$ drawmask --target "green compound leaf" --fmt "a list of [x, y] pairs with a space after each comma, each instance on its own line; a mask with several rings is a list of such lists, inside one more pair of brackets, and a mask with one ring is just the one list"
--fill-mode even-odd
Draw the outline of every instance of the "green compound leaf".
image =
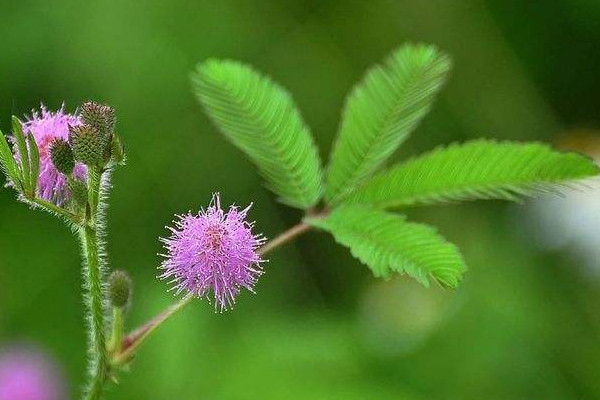
[[433, 227], [421, 224], [407, 222], [404, 216], [392, 214], [360, 206], [344, 206], [336, 209], [323, 219], [310, 218], [305, 221], [313, 226], [323, 229], [331, 233], [337, 242], [349, 248], [352, 254], [371, 269], [376, 277], [388, 277], [394, 272], [409, 275], [427, 287], [432, 279], [445, 287], [456, 287], [467, 267], [457, 247], [440, 236]]
[[573, 180], [586, 178], [598, 175], [599, 169], [590, 158], [571, 152], [556, 151], [547, 145], [536, 143], [497, 142], [492, 140], [480, 139], [461, 144], [453, 144], [447, 147], [442, 147], [381, 172], [355, 192], [348, 200], [351, 203], [358, 203], [380, 208], [390, 208], [423, 204], [433, 204], [463, 200], [484, 199], [496, 199], [515, 200], [522, 196], [530, 196], [541, 192], [553, 190]]
[[232, 61], [210, 60], [199, 65], [192, 78], [195, 93], [210, 117], [221, 131], [231, 142], [245, 153], [258, 168], [267, 183], [268, 188], [278, 195], [280, 201], [288, 205], [302, 209], [310, 208], [319, 201], [322, 190], [322, 175], [318, 152], [309, 131], [288, 92], [265, 76], [246, 65]]
[[362, 82], [354, 88], [346, 103], [340, 131], [332, 153], [327, 175], [327, 188], [325, 196], [328, 204], [335, 205], [339, 203], [361, 183], [375, 172], [409, 135], [429, 110], [436, 94], [441, 87], [450, 68], [450, 59], [431, 46], [417, 45], [406, 45], [393, 52], [383, 66], [377, 66], [370, 70]]
[[13, 154], [6, 138], [2, 132], [0, 132], [0, 168], [6, 175], [8, 180], [10, 180], [16, 188], [20, 188], [21, 185], [19, 168], [14, 158]]

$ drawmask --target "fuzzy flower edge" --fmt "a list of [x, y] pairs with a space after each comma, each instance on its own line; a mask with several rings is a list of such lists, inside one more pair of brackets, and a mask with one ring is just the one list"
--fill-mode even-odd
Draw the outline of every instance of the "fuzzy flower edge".
[[231, 205], [227, 211], [222, 210], [219, 192], [215, 193], [207, 209], [202, 209], [196, 214], [189, 213], [182, 215], [177, 215], [172, 227], [165, 227], [172, 233], [169, 238], [160, 238], [167, 253], [161, 255], [164, 259], [159, 268], [161, 272], [158, 277], [172, 285], [169, 290], [178, 294], [185, 293], [214, 302], [215, 312], [222, 312], [232, 308], [241, 290], [245, 289], [253, 293], [258, 279], [264, 272], [261, 264], [267, 261], [261, 258], [259, 249], [266, 240], [263, 235], [251, 233], [255, 223], [246, 221], [247, 214], [252, 205], [240, 210], [237, 206]]

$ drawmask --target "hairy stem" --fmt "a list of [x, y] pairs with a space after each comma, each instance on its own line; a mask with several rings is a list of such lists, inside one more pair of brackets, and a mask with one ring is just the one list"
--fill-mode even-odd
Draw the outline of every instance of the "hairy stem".
[[90, 371], [92, 375], [92, 379], [87, 394], [86, 399], [93, 400], [99, 399], [101, 394], [103, 385], [106, 378], [107, 370], [107, 361], [106, 344], [104, 326], [104, 299], [102, 275], [97, 233], [94, 228], [88, 226], [81, 228], [81, 238], [87, 266], [85, 273], [86, 282], [85, 285], [88, 291], [86, 298], [87, 313], [90, 320], [88, 323], [90, 356]]
[[[129, 334], [124, 338], [122, 348], [124, 350], [113, 358], [113, 364], [119, 365], [130, 361], [138, 349], [155, 330], [192, 301], [194, 297], [189, 295], [173, 304], [146, 323]], [[261, 247], [258, 251], [261, 254], [265, 254], [275, 249], [280, 246], [289, 242], [311, 229], [308, 224], [301, 222], [281, 234]]]
[[71, 212], [63, 208], [59, 207], [52, 203], [43, 199], [36, 197], [29, 200], [32, 204], [32, 205], [46, 210], [47, 211], [62, 217], [68, 220], [68, 221], [77, 225], [83, 223], [82, 217]]
[[103, 222], [98, 220], [102, 217], [98, 210], [100, 199], [101, 172], [98, 168], [88, 167], [88, 199], [90, 213], [86, 222], [91, 222], [80, 229], [82, 240], [82, 245], [86, 261], [85, 280], [85, 286], [89, 292], [85, 295], [88, 319], [90, 362], [89, 369], [91, 376], [91, 380], [85, 396], [85, 400], [99, 400], [108, 374], [108, 359], [105, 334], [104, 305], [104, 282], [101, 244], [98, 230], [104, 226]]

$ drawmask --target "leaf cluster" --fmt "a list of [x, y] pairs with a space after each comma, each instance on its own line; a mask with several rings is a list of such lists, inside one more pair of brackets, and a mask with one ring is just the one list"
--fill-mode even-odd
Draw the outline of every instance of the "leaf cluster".
[[[198, 99], [217, 128], [256, 165], [267, 185], [283, 203], [307, 211], [306, 223], [331, 233], [338, 242], [349, 248], [354, 256], [370, 267], [375, 276], [387, 278], [393, 273], [407, 274], [427, 286], [432, 279], [443, 286], [456, 287], [467, 268], [458, 249], [442, 237], [430, 226], [408, 222], [404, 216], [389, 211], [411, 206], [481, 199], [515, 200], [547, 191], [554, 191], [572, 182], [598, 175], [598, 167], [588, 157], [572, 152], [562, 152], [540, 143], [501, 142], [483, 139], [442, 147], [382, 170], [386, 161], [413, 132], [431, 108], [437, 95], [444, 84], [451, 66], [450, 57], [432, 46], [408, 44], [397, 49], [381, 64], [371, 68], [349, 94], [342, 114], [340, 127], [327, 167], [323, 170], [311, 133], [288, 92], [269, 78], [247, 65], [229, 60], [209, 60], [200, 64], [192, 75], [193, 88]], [[322, 212], [314, 211], [322, 204]]]
[[12, 120], [14, 153], [7, 139], [1, 131], [0, 134], [0, 167], [5, 174], [10, 184], [22, 195], [27, 199], [34, 199], [37, 186], [37, 178], [39, 174], [39, 150], [35, 141], [32, 135], [24, 135], [21, 121], [17, 117], [13, 116]]

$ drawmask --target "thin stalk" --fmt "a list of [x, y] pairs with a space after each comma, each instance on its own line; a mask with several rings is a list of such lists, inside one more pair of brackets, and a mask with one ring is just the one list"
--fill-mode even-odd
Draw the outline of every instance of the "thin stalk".
[[[191, 295], [189, 295], [173, 304], [150, 320], [126, 336], [123, 341], [123, 352], [115, 356], [112, 361], [113, 364], [118, 365], [129, 362], [135, 354], [138, 349], [156, 329], [189, 304], [195, 298]], [[291, 241], [311, 229], [311, 225], [301, 222], [281, 234], [261, 247], [258, 251], [261, 254], [265, 254]]]
[[86, 399], [91, 400], [98, 400], [100, 397], [107, 373], [108, 359], [106, 349], [106, 343], [104, 327], [104, 308], [102, 275], [97, 233], [95, 229], [89, 226], [86, 226], [81, 229], [81, 238], [83, 242], [83, 248], [87, 265], [86, 272], [86, 286], [88, 290], [86, 297], [86, 303], [88, 315], [90, 319], [88, 329], [89, 329], [90, 365], [90, 370], [92, 377]]
[[303, 222], [301, 222], [281, 234], [265, 244], [257, 251], [261, 254], [265, 254], [290, 241], [294, 239], [310, 229], [310, 225]]
[[162, 312], [157, 315], [148, 322], [131, 333], [123, 340], [122, 347], [123, 351], [117, 354], [112, 360], [112, 364], [117, 365], [121, 365], [130, 361], [133, 357], [138, 349], [154, 331], [172, 316], [182, 309], [192, 301], [194, 297], [189, 295], [170, 306]]
[[75, 224], [80, 224], [83, 222], [81, 217], [63, 208], [59, 207], [54, 204], [50, 202], [40, 198], [35, 197], [29, 200], [32, 203], [36, 206], [40, 207], [50, 212], [62, 217]]
[[124, 311], [123, 307], [113, 307], [112, 326], [112, 332], [109, 347], [111, 354], [117, 354], [121, 352], [122, 348], [124, 332]]
[[88, 200], [90, 213], [87, 217], [87, 224], [80, 229], [87, 267], [85, 271], [85, 283], [88, 290], [86, 297], [87, 313], [90, 319], [88, 327], [89, 332], [90, 365], [91, 381], [85, 395], [85, 400], [96, 400], [100, 399], [105, 381], [108, 375], [109, 367], [105, 333], [104, 306], [104, 280], [102, 267], [102, 252], [98, 229], [102, 229], [104, 225], [100, 219], [102, 214], [98, 212], [100, 199], [101, 171], [98, 167], [88, 167]]

